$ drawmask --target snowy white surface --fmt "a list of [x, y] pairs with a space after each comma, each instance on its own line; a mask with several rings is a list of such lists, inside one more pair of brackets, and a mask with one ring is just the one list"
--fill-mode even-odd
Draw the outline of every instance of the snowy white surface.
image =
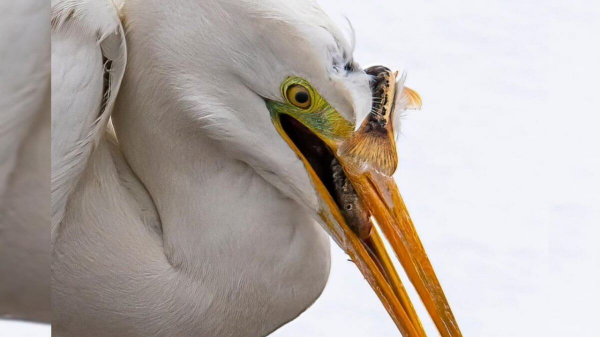
[[[357, 37], [356, 60], [363, 65], [382, 64], [409, 71], [407, 85], [419, 91], [424, 101], [423, 111], [406, 113], [399, 143], [400, 167], [395, 177], [465, 336], [597, 336], [593, 329], [597, 313], [600, 255], [598, 243], [600, 236], [600, 110], [600, 51], [598, 45], [600, 5], [593, 1], [470, 1], [351, 1], [321, 0], [322, 5], [342, 24], [339, 14], [344, 14], [352, 21]], [[313, 336], [397, 336], [397, 330], [376, 297], [355, 267], [338, 248], [334, 247], [331, 277], [322, 297], [300, 317], [275, 333], [276, 337]], [[0, 336], [50, 336], [50, 327], [0, 321]], [[425, 329], [436, 335], [429, 322]]]

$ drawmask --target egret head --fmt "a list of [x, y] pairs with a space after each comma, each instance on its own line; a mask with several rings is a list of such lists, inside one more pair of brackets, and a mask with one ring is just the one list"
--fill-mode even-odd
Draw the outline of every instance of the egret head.
[[[130, 45], [132, 65], [140, 68], [137, 73], [156, 78], [157, 85], [148, 89], [147, 95], [156, 95], [155, 101], [163, 100], [165, 114], [177, 111], [177, 115], [153, 116], [163, 132], [174, 132], [181, 125], [211, 139], [227, 154], [248, 164], [267, 181], [308, 211], [352, 258], [378, 295], [395, 322], [406, 335], [423, 336], [423, 330], [387, 253], [378, 231], [373, 229], [372, 218], [380, 226], [436, 323], [446, 336], [455, 335], [458, 329], [392, 179], [375, 171], [353, 163], [337, 153], [340, 145], [351, 136], [371, 110], [373, 101], [372, 78], [352, 58], [353, 45], [313, 1], [217, 1], [175, 0], [166, 5], [160, 0], [149, 0], [136, 7], [136, 16], [127, 16], [127, 32], [136, 36]], [[339, 187], [353, 199], [350, 208], [360, 206], [366, 224], [357, 231], [352, 225], [339, 193]], [[134, 52], [141, 43], [149, 53], [142, 56]]]

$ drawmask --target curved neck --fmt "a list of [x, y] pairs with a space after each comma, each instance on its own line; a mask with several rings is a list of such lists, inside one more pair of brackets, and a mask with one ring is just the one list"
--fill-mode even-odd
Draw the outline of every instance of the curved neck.
[[161, 114], [154, 110], [161, 106], [159, 97], [155, 97], [153, 106], [136, 100], [135, 95], [130, 96], [126, 78], [112, 119], [122, 151], [131, 168], [146, 188], [155, 205], [161, 221], [165, 255], [171, 264], [174, 276], [202, 282], [202, 288], [214, 295], [206, 313], [198, 313], [198, 320], [202, 321], [208, 317], [223, 319], [233, 316], [242, 318], [237, 325], [231, 327], [233, 334], [254, 332], [258, 335], [264, 335], [297, 316], [315, 300], [324, 288], [330, 268], [328, 236], [295, 201], [287, 197], [257, 174], [250, 166], [226, 154], [215, 141], [203, 136], [202, 131], [173, 119], [167, 121], [156, 116], [169, 116], [182, 111], [171, 111]]

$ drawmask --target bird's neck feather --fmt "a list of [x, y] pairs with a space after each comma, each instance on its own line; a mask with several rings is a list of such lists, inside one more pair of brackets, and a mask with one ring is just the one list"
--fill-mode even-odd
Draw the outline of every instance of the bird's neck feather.
[[[325, 233], [298, 204], [267, 182], [248, 165], [234, 158], [221, 149], [218, 143], [204, 136], [201, 130], [195, 130], [184, 122], [178, 122], [175, 118], [167, 123], [148, 105], [143, 111], [129, 104], [119, 104], [113, 120], [123, 154], [134, 172], [146, 188], [155, 205], [161, 221], [165, 255], [175, 269], [195, 279], [211, 284], [214, 292], [223, 295], [224, 311], [233, 310], [232, 314], [246, 316], [250, 325], [253, 320], [270, 320], [275, 326], [269, 327], [265, 325], [260, 329], [273, 329], [295, 317], [316, 299], [325, 285], [329, 270], [329, 239]], [[170, 111], [165, 115], [181, 113], [180, 111]], [[253, 308], [237, 305], [245, 302]], [[119, 97], [124, 101], [128, 99], [126, 94]]]

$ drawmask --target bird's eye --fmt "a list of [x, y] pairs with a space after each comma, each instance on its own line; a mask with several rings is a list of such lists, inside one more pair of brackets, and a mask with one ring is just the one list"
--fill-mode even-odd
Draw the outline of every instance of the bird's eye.
[[300, 108], [305, 109], [309, 108], [311, 104], [311, 100], [310, 93], [307, 88], [301, 85], [295, 84], [287, 88], [286, 94], [288, 101], [293, 105]]

